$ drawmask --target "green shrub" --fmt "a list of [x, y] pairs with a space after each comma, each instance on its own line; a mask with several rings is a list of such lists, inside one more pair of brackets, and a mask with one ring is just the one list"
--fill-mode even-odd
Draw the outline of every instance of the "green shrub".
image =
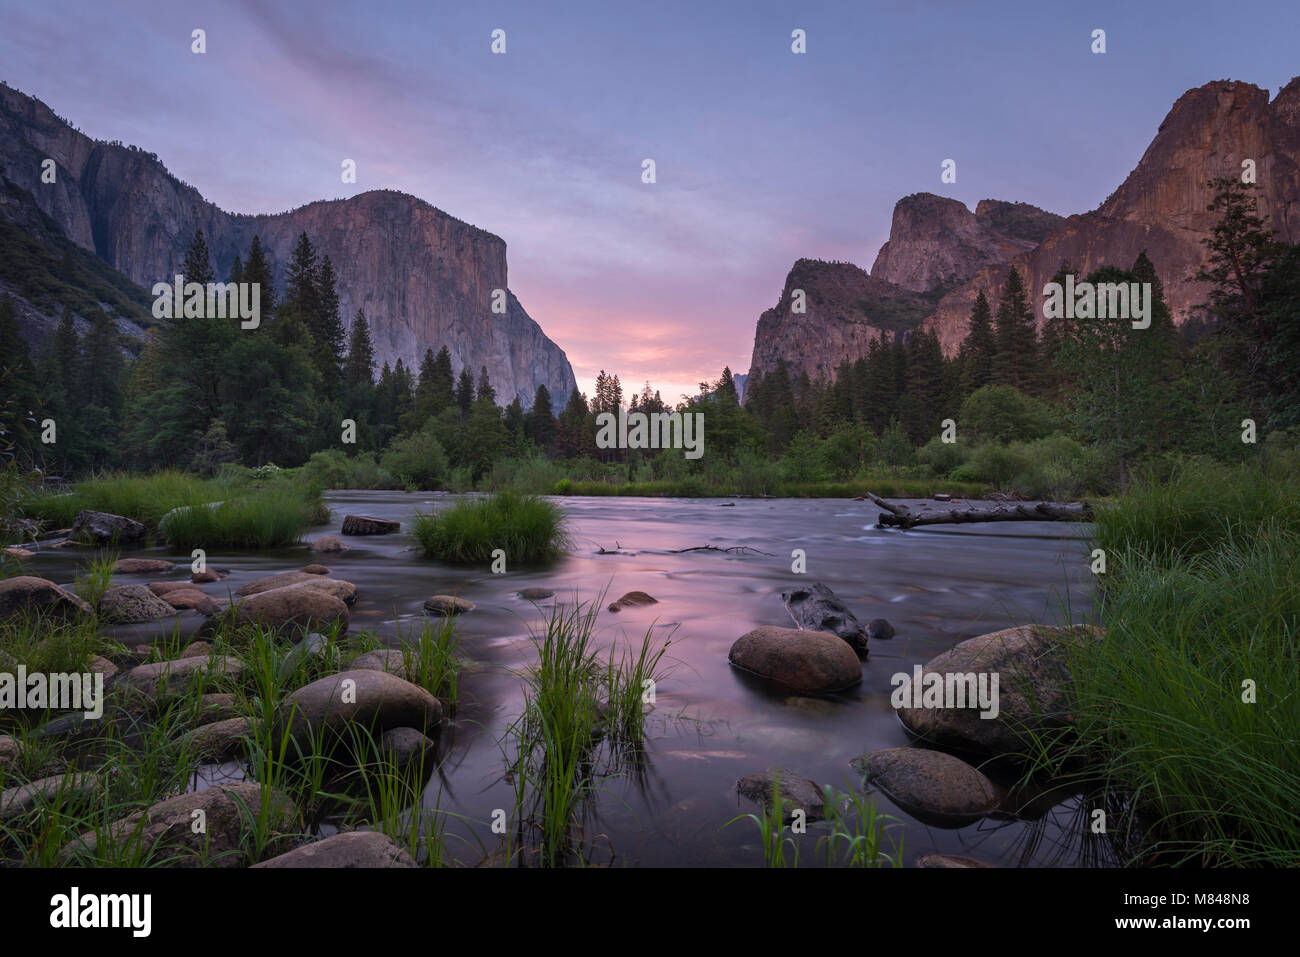
[[393, 441], [381, 456], [380, 463], [383, 469], [392, 474], [397, 481], [408, 488], [437, 489], [442, 487], [448, 473], [448, 459], [441, 445], [434, 436], [426, 432], [416, 432], [401, 437]]
[[306, 480], [322, 488], [339, 489], [395, 489], [403, 487], [402, 483], [377, 464], [373, 454], [363, 453], [349, 457], [336, 448], [315, 453], [304, 466], [299, 469], [299, 475]]
[[1023, 394], [1010, 386], [988, 385], [975, 391], [962, 404], [959, 416], [960, 429], [975, 442], [1029, 441], [1048, 435], [1058, 426], [1059, 413], [1054, 407], [1035, 398]]
[[918, 462], [929, 467], [933, 475], [941, 477], [955, 474], [954, 470], [965, 463], [969, 454], [969, 448], [961, 442], [945, 443], [940, 436], [936, 436], [918, 450], [916, 455]]
[[462, 501], [440, 511], [416, 516], [413, 529], [426, 557], [457, 563], [490, 562], [494, 550], [503, 549], [507, 562], [535, 562], [555, 558], [568, 544], [562, 510], [557, 504], [535, 496], [524, 496], [511, 492], [504, 492], [487, 497]]

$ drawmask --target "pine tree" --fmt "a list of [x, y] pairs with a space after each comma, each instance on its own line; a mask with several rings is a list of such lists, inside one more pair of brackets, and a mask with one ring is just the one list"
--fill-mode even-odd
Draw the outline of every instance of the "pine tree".
[[248, 257], [243, 266], [242, 281], [251, 284], [257, 284], [259, 288], [259, 319], [264, 323], [271, 319], [275, 306], [275, 300], [272, 271], [259, 237], [254, 235]]
[[1013, 266], [1003, 287], [996, 318], [995, 334], [997, 346], [994, 368], [994, 379], [998, 384], [1009, 385], [1023, 392], [1029, 391], [1035, 383], [1037, 364], [1037, 338], [1033, 316], [1028, 306], [1024, 284], [1019, 272]]
[[981, 289], [972, 309], [968, 334], [961, 346], [962, 373], [961, 382], [961, 392], [966, 395], [993, 381], [997, 344], [991, 321], [991, 311], [987, 297]]
[[362, 310], [358, 309], [352, 323], [349, 338], [348, 350], [343, 372], [344, 386], [351, 391], [361, 385], [372, 386], [374, 377], [374, 352], [367, 320]]
[[314, 322], [308, 322], [316, 347], [316, 363], [327, 396], [336, 396], [341, 380], [341, 369], [343, 358], [344, 331], [339, 312], [339, 299], [337, 291], [335, 274], [330, 260], [327, 255], [321, 260], [315, 279], [315, 287], [318, 304]]
[[485, 364], [481, 368], [476, 388], [475, 396], [475, 400], [480, 402], [485, 401], [491, 404], [495, 405], [496, 399], [496, 393], [490, 382]]
[[546, 454], [551, 454], [555, 441], [556, 425], [549, 391], [544, 384], [540, 384], [537, 388], [532, 406], [525, 420], [525, 434], [532, 441]]
[[17, 320], [16, 309], [9, 294], [5, 293], [0, 298], [0, 342], [6, 345], [0, 353], [0, 452], [18, 450], [30, 455], [35, 448], [40, 401], [34, 382], [34, 368], [26, 340], [22, 337]]
[[468, 416], [469, 412], [474, 400], [474, 379], [467, 366], [462, 369], [456, 385], [455, 396], [456, 404], [461, 413], [462, 417]]
[[430, 396], [433, 413], [437, 414], [456, 405], [455, 384], [451, 358], [447, 346], [443, 345], [434, 358], [434, 363]]

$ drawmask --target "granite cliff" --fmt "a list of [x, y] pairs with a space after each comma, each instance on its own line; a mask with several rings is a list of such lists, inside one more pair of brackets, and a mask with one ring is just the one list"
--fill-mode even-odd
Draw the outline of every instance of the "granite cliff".
[[[372, 191], [341, 200], [315, 202], [282, 214], [252, 216], [226, 213], [168, 172], [156, 155], [131, 147], [89, 139], [38, 100], [0, 85], [0, 173], [27, 194], [75, 245], [91, 252], [146, 289], [175, 275], [196, 228], [204, 231], [218, 277], [225, 277], [236, 255], [246, 255], [254, 235], [260, 235], [271, 259], [280, 290], [295, 239], [305, 230], [320, 254], [329, 256], [336, 272], [342, 318], [347, 325], [359, 307], [371, 325], [377, 363], [402, 361], [416, 367], [427, 348], [449, 347], [455, 369], [486, 366], [501, 403], [517, 396], [528, 407], [538, 385], [545, 384], [557, 403], [562, 403], [576, 383], [565, 353], [543, 333], [511, 292], [505, 315], [491, 313], [493, 289], [508, 290], [506, 244], [501, 238], [463, 222], [411, 195], [390, 191]], [[48, 157], [57, 163], [56, 183], [41, 183], [42, 161]]]

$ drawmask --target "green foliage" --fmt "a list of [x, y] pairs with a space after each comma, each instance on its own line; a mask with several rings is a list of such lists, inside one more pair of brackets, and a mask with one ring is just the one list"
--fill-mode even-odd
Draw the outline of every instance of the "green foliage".
[[1056, 411], [1048, 404], [1005, 385], [986, 385], [973, 392], [962, 404], [958, 420], [960, 430], [971, 440], [977, 442], [990, 440], [1000, 442], [1034, 440], [1049, 434], [1058, 423]]
[[568, 546], [562, 509], [554, 503], [534, 496], [503, 492], [482, 498], [466, 500], [432, 513], [417, 515], [413, 529], [426, 557], [457, 563], [491, 562], [493, 550], [503, 549], [508, 563], [545, 561], [554, 558]]
[[398, 438], [391, 443], [381, 457], [380, 464], [383, 471], [390, 474], [405, 487], [419, 489], [436, 489], [441, 487], [447, 476], [449, 463], [442, 446], [434, 436], [427, 432], [416, 432]]

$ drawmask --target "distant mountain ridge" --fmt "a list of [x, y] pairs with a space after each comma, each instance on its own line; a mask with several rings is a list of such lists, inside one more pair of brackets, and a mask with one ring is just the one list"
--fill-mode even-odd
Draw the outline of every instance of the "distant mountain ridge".
[[[254, 235], [259, 235], [272, 261], [278, 291], [282, 289], [294, 241], [305, 230], [320, 255], [329, 255], [337, 277], [341, 316], [346, 327], [359, 307], [370, 323], [377, 364], [399, 360], [416, 368], [426, 349], [448, 346], [455, 368], [486, 369], [501, 403], [516, 398], [530, 407], [537, 385], [545, 384], [558, 403], [576, 386], [573, 371], [562, 349], [547, 337], [507, 287], [506, 242], [413, 196], [393, 191], [371, 191], [341, 200], [322, 200], [275, 215], [228, 214], [170, 173], [154, 154], [138, 149], [89, 139], [35, 98], [0, 84], [0, 172], [20, 191], [25, 190], [73, 243], [92, 252], [146, 290], [177, 273], [195, 229], [203, 229], [218, 277], [226, 276], [236, 255], [245, 257]], [[41, 183], [41, 162], [50, 157], [57, 164], [56, 183]], [[506, 290], [506, 314], [491, 313], [493, 291]]]
[[[982, 200], [973, 213], [958, 201], [922, 192], [896, 203], [889, 238], [878, 253], [870, 274], [851, 264], [836, 264], [834, 269], [812, 270], [800, 259], [787, 278], [780, 302], [759, 316], [750, 371], [771, 371], [782, 358], [793, 373], [830, 379], [842, 361], [859, 359], [875, 334], [904, 335], [919, 327], [935, 332], [946, 355], [955, 355], [965, 337], [974, 300], [982, 290], [995, 306], [1009, 270], [1019, 269], [1041, 323], [1041, 290], [1066, 259], [1079, 275], [1108, 264], [1128, 269], [1144, 248], [1157, 268], [1175, 322], [1187, 321], [1208, 293], [1193, 277], [1206, 256], [1201, 241], [1209, 235], [1216, 216], [1206, 210], [1213, 197], [1208, 182], [1220, 176], [1241, 176], [1243, 160], [1254, 159], [1261, 211], [1283, 242], [1300, 242], [1300, 80], [1297, 76], [1270, 102], [1268, 92], [1251, 84], [1222, 80], [1190, 90], [1175, 102], [1135, 169], [1105, 202], [1091, 212], [1064, 218], [1022, 203]], [[802, 287], [808, 300], [830, 305], [802, 315], [792, 314], [790, 293]], [[867, 319], [872, 303], [895, 321], [883, 322]]]

